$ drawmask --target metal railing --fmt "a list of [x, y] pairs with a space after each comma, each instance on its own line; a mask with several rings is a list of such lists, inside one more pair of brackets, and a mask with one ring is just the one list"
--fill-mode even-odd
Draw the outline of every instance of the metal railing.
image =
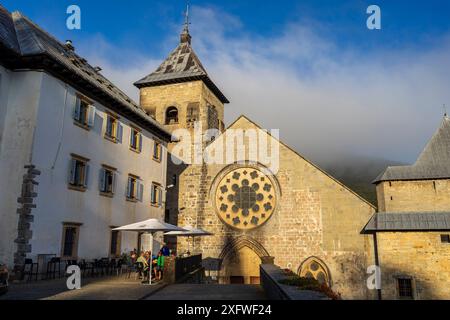
[[195, 255], [193, 256], [176, 258], [175, 263], [175, 281], [179, 281], [182, 278], [198, 269], [202, 267], [202, 255]]

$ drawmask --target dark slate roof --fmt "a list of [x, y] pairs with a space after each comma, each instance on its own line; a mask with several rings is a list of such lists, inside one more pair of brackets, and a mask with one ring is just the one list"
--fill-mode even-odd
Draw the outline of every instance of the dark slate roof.
[[408, 166], [397, 166], [389, 167], [375, 179], [374, 183], [378, 183], [384, 181], [407, 180], [416, 180], [439, 179], [450, 178], [450, 118], [445, 115], [440, 127], [433, 136], [417, 160], [415, 164]]
[[182, 34], [180, 43], [176, 49], [172, 51], [166, 60], [152, 73], [138, 81], [134, 83], [138, 88], [162, 85], [166, 84], [188, 82], [186, 81], [203, 80], [210, 90], [214, 92], [219, 99], [224, 103], [230, 103], [224, 95], [213, 82], [210, 78], [193, 49], [190, 42], [190, 34]]
[[[79, 86], [84, 86], [90, 88], [85, 90], [93, 100], [98, 100], [96, 95], [92, 92], [97, 92], [106, 97], [108, 101], [114, 101], [112, 104], [119, 106], [117, 112], [132, 116], [138, 123], [167, 140], [170, 140], [171, 133], [150, 116], [135, 102], [87, 62], [87, 60], [77, 55], [73, 49], [60, 42], [26, 17], [19, 12], [14, 12], [10, 15], [4, 8], [0, 6], [0, 42], [5, 46], [9, 44], [12, 50], [15, 48], [10, 45], [14, 43], [14, 38], [17, 45], [16, 49], [20, 57], [14, 61], [14, 67], [20, 67], [32, 58], [38, 57], [40, 60], [51, 59], [52, 65], [47, 64], [44, 66], [52, 67], [57, 66], [61, 72], [67, 78], [77, 79]], [[8, 33], [7, 37], [3, 35], [4, 31]], [[108, 102], [105, 106], [111, 106]], [[1, 55], [0, 62], [2, 62]]]
[[1, 45], [15, 53], [20, 54], [20, 50], [16, 35], [14, 24], [11, 14], [4, 8], [0, 4], [0, 45]]
[[450, 212], [407, 212], [403, 213], [376, 213], [369, 221], [362, 232], [366, 233], [370, 233], [388, 231], [439, 231], [450, 230]]

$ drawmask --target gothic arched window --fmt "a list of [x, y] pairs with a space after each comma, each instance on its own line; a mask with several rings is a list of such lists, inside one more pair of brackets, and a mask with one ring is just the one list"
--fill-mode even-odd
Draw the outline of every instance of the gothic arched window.
[[166, 119], [165, 123], [166, 125], [177, 124], [178, 122], [178, 110], [176, 107], [172, 106], [166, 109]]
[[330, 286], [330, 277], [328, 269], [324, 262], [323, 262], [318, 258], [314, 257], [310, 257], [304, 261], [300, 267], [298, 272], [300, 277], [313, 278], [317, 280], [321, 284], [325, 284]]

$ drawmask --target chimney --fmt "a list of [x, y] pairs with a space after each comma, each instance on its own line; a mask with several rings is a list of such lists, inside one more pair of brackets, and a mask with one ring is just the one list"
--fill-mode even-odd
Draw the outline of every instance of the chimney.
[[65, 46], [68, 50], [73, 51], [75, 51], [75, 49], [73, 45], [71, 40], [66, 40]]

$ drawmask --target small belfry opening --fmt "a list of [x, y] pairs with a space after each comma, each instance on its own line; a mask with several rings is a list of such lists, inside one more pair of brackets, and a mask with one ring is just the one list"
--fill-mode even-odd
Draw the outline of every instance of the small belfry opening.
[[165, 124], [167, 125], [178, 124], [179, 120], [179, 113], [177, 108], [173, 106], [170, 107], [166, 109], [166, 117]]

